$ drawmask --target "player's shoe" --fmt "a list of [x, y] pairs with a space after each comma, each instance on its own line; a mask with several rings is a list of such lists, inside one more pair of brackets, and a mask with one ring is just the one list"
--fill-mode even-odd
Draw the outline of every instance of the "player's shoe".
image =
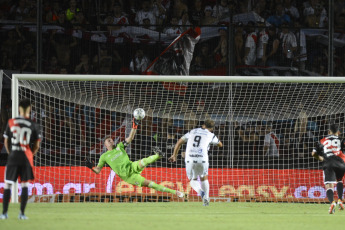
[[0, 214], [0, 219], [8, 219], [8, 214], [6, 213], [1, 215]]
[[19, 214], [18, 219], [21, 220], [28, 220], [29, 218], [23, 214]]
[[152, 148], [152, 150], [157, 156], [158, 154], [160, 158], [161, 158], [165, 157], [165, 153], [164, 153], [159, 149], [161, 148], [159, 148], [156, 146]]
[[329, 209], [329, 214], [334, 214], [335, 213], [336, 203], [337, 202], [333, 201]]
[[186, 195], [182, 192], [178, 191], [176, 191], [176, 195], [180, 198], [184, 198], [185, 196]]
[[339, 198], [337, 203], [339, 210], [344, 210], [344, 207], [343, 203]]
[[205, 192], [203, 191], [201, 191], [200, 195], [202, 199], [204, 198], [205, 194]]
[[205, 198], [203, 198], [203, 206], [209, 206], [209, 199]]

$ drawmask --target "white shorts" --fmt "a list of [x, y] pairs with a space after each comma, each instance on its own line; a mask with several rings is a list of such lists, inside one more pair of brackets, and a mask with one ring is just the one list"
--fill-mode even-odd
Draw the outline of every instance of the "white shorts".
[[196, 179], [198, 178], [198, 176], [202, 178], [208, 175], [209, 162], [204, 161], [200, 163], [194, 163], [193, 161], [189, 160], [187, 161], [186, 162], [186, 168], [187, 178], [188, 176], [189, 180]]

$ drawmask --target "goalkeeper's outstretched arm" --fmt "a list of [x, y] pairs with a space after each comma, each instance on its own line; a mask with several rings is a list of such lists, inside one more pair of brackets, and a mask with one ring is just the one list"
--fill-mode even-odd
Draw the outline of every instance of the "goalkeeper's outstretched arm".
[[129, 135], [125, 140], [127, 144], [128, 142], [128, 144], [133, 140], [137, 130], [138, 126], [140, 122], [141, 121], [134, 118], [133, 119], [132, 128], [130, 133]]
[[93, 171], [94, 173], [99, 174], [102, 169], [103, 168], [97, 167], [99, 166], [94, 167], [94, 161], [91, 161], [87, 156], [86, 161], [86, 167], [87, 167]]

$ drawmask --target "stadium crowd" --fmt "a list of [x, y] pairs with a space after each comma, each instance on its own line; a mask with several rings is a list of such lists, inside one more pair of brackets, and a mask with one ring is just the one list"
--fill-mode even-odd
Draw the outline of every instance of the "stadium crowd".
[[[196, 47], [190, 73], [197, 74], [214, 68], [219, 75], [225, 74], [229, 64], [229, 46], [233, 46], [237, 69], [264, 66], [289, 67], [293, 66], [303, 71], [307, 70], [319, 75], [327, 75], [327, 51], [328, 2], [323, 0], [298, 1], [286, 0], [195, 0], [191, 1], [177, 0], [146, 0], [142, 1], [102, 0], [99, 5], [89, 1], [69, 0], [71, 1], [43, 1], [43, 22], [46, 29], [43, 29], [43, 51], [44, 73], [97, 74], [141, 74], [153, 59], [166, 47], [164, 37], [154, 38], [152, 33], [158, 33], [173, 38], [191, 26], [214, 27], [218, 29], [218, 36], [204, 36]], [[0, 36], [1, 44], [1, 65], [3, 69], [18, 70], [25, 72], [34, 72], [36, 68], [36, 31], [22, 24], [13, 27], [5, 26], [7, 22], [16, 23], [36, 23], [36, 1], [25, 0], [15, 1], [6, 0], [0, 4], [0, 21], [2, 28]], [[338, 41], [335, 45], [335, 68], [334, 75], [340, 76], [344, 75], [344, 52], [345, 5], [343, 1], [337, 0], [335, 4], [335, 30]], [[229, 29], [230, 21], [235, 27], [234, 44], [228, 44]], [[137, 35], [133, 37], [128, 31], [129, 27]]]
[[[43, 66], [42, 73], [55, 74], [142, 74], [147, 67], [174, 38], [191, 26], [199, 26], [207, 31], [195, 48], [190, 70], [190, 74], [226, 75], [229, 70], [230, 55], [234, 55], [236, 72], [241, 75], [252, 69], [269, 70], [272, 66], [272, 72], [263, 72], [263, 75], [273, 75], [280, 71], [290, 70], [285, 75], [327, 75], [328, 48], [327, 48], [328, 6], [325, 0], [296, 1], [290, 0], [148, 0], [136, 1], [111, 0], [92, 1], [64, 0], [66, 1], [43, 1], [43, 50], [42, 54]], [[239, 156], [243, 156], [248, 149], [258, 156], [264, 156], [265, 136], [272, 133], [269, 138], [278, 138], [280, 145], [279, 155], [291, 155], [290, 147], [299, 150], [293, 154], [301, 158], [311, 150], [308, 143], [312, 143], [325, 132], [327, 118], [307, 118], [301, 114], [302, 121], [295, 120], [286, 122], [233, 124], [225, 123], [218, 124], [217, 129], [219, 139], [229, 135], [230, 130], [234, 127]], [[5, 0], [0, 2], [0, 40], [1, 46], [0, 69], [24, 72], [37, 72], [37, 67], [35, 22], [36, 24], [37, 1], [29, 0]], [[51, 148], [56, 137], [65, 138], [62, 143], [76, 143], [81, 146], [89, 139], [99, 138], [101, 127], [111, 124], [108, 128], [113, 132], [125, 121], [127, 115], [105, 111], [101, 112], [96, 109], [78, 105], [71, 105], [66, 108], [46, 108], [42, 121], [49, 123], [51, 128], [45, 130], [46, 149]], [[173, 143], [184, 131], [196, 126], [197, 122], [170, 120], [163, 131], [157, 131], [165, 120], [148, 116], [145, 121], [151, 124], [153, 128], [139, 134], [133, 148], [135, 153], [136, 146], [151, 146], [147, 143], [157, 142], [157, 133], [164, 139], [158, 143]], [[345, 3], [341, 0], [335, 0], [335, 29], [337, 41], [334, 48], [334, 76], [345, 76], [345, 30]], [[3, 94], [1, 106], [1, 129], [4, 130], [5, 122], [9, 116], [10, 99]], [[90, 130], [83, 130], [84, 136], [81, 142], [65, 141], [77, 135], [73, 130], [79, 130], [75, 124]], [[230, 45], [228, 37], [234, 25], [234, 43]], [[52, 138], [51, 130], [59, 130]], [[75, 151], [76, 146], [64, 146]], [[229, 46], [235, 52], [229, 54]], [[218, 33], [207, 32], [213, 29]], [[226, 147], [228, 140], [223, 140]], [[224, 152], [223, 157], [229, 157]]]

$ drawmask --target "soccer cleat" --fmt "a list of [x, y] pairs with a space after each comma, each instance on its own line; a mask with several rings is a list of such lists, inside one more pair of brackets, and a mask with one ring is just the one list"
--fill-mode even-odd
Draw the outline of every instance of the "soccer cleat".
[[21, 220], [28, 220], [29, 218], [23, 214], [19, 214], [18, 219]]
[[209, 206], [209, 199], [205, 198], [203, 198], [203, 206]]
[[180, 198], [184, 198], [185, 196], [186, 195], [182, 192], [178, 191], [176, 191], [176, 195]]
[[0, 217], [0, 219], [8, 219], [8, 216], [6, 212], [4, 215], [3, 213]]
[[200, 195], [202, 199], [204, 198], [205, 194], [205, 192], [203, 191], [201, 191]]
[[335, 212], [336, 203], [337, 202], [333, 201], [329, 209], [329, 214], [334, 214]]
[[161, 158], [165, 157], [165, 153], [163, 153], [156, 145], [155, 148], [154, 146], [152, 150], [157, 156], [158, 154], [160, 158]]
[[338, 205], [339, 210], [344, 210], [344, 206], [341, 200], [339, 199], [337, 203]]

